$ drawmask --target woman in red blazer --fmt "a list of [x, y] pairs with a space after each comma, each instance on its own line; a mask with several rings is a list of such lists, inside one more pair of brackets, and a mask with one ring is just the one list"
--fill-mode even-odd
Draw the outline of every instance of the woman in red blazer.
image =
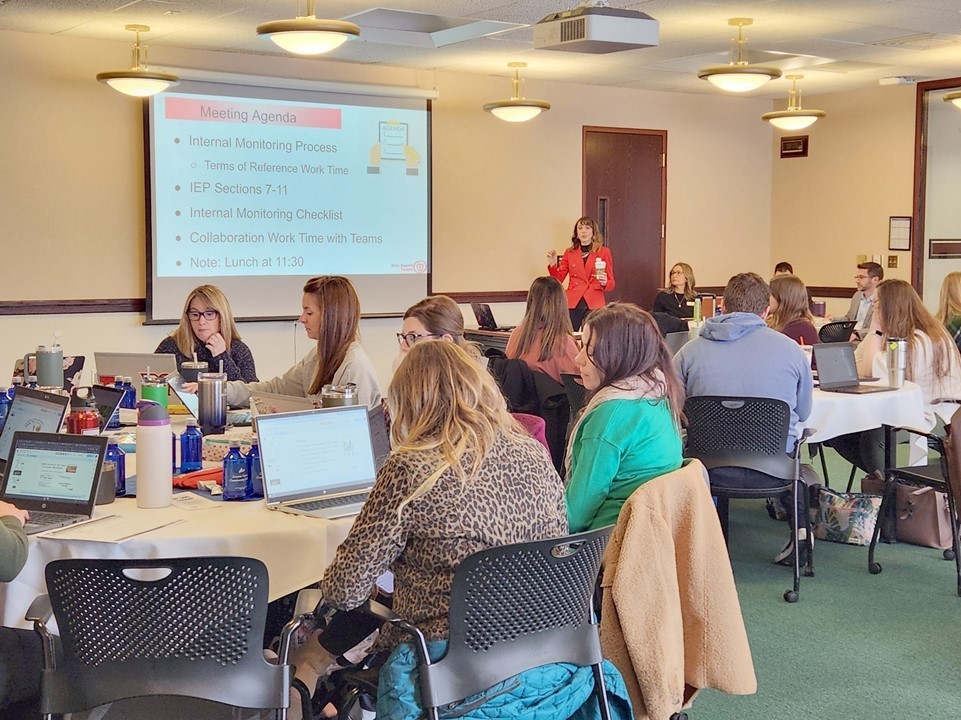
[[547, 254], [549, 262], [548, 271], [557, 280], [562, 281], [569, 276], [567, 299], [573, 330], [578, 331], [585, 315], [591, 310], [602, 307], [606, 304], [605, 293], [614, 289], [615, 283], [611, 252], [604, 246], [595, 221], [589, 217], [582, 217], [575, 224], [570, 247], [560, 256], [552, 249]]

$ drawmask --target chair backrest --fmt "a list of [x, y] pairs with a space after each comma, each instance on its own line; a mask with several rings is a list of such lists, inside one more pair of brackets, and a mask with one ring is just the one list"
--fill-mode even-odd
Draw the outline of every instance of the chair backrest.
[[508, 403], [508, 408], [511, 412], [533, 414], [537, 414], [539, 402], [531, 370], [524, 360], [490, 357], [488, 365], [488, 370], [497, 382]]
[[591, 606], [596, 580], [612, 528], [608, 527], [564, 538], [538, 541], [491, 548], [471, 555], [455, 571], [450, 600], [450, 632], [448, 652], [441, 661], [420, 667], [421, 695], [425, 707], [436, 707], [464, 699], [525, 670], [555, 662], [600, 666], [602, 655]]
[[563, 470], [567, 433], [571, 415], [570, 406], [565, 386], [555, 380], [545, 373], [538, 371], [532, 371], [532, 377], [538, 400], [538, 406], [534, 414], [544, 419], [546, 425], [545, 433], [552, 459], [559, 473]]
[[42, 704], [43, 713], [76, 712], [126, 698], [159, 695], [196, 697], [245, 708], [287, 708], [291, 666], [272, 665], [264, 659], [262, 651], [268, 592], [268, 574], [263, 562], [252, 558], [201, 557], [163, 560], [60, 560], [49, 563], [45, 570], [48, 593], [62, 639], [63, 654], [55, 669], [44, 670]]
[[584, 404], [586, 389], [580, 381], [580, 376], [576, 374], [562, 373], [561, 376], [567, 395], [571, 410], [571, 417], [573, 417], [580, 411]]
[[790, 409], [785, 401], [769, 398], [712, 396], [694, 396], [687, 398], [684, 410], [687, 422], [687, 443], [684, 455], [699, 459], [709, 470], [721, 467], [740, 467], [755, 470], [786, 481], [794, 479], [795, 461], [786, 454], [790, 424]]
[[837, 321], [825, 324], [819, 329], [818, 334], [819, 339], [822, 343], [845, 342], [849, 341], [856, 325], [856, 321]]
[[961, 406], [951, 416], [951, 421], [946, 428], [946, 435], [944, 441], [946, 480], [956, 508], [961, 508]]
[[652, 312], [651, 314], [655, 321], [662, 337], [670, 333], [679, 332], [686, 332], [688, 329], [688, 320], [679, 318], [669, 314], [658, 312]]

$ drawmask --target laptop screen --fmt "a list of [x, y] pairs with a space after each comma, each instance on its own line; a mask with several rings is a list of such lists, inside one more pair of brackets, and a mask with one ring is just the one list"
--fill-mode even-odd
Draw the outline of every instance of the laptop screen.
[[98, 482], [108, 438], [96, 436], [64, 435], [44, 433], [17, 433], [6, 469], [2, 498], [7, 501], [32, 510], [51, 503], [59, 511], [64, 511], [63, 505], [75, 505], [79, 510], [91, 503]]
[[376, 474], [366, 405], [257, 416], [256, 423], [263, 474], [264, 491], [269, 503], [321, 496], [372, 487]]
[[821, 343], [813, 346], [814, 357], [817, 367], [819, 385], [824, 388], [845, 387], [859, 384], [857, 366], [855, 360], [853, 346], [849, 343]]
[[0, 433], [0, 461], [6, 461], [10, 454], [14, 433], [19, 432], [38, 432], [55, 433], [59, 431], [70, 398], [64, 396], [23, 388], [18, 388], [11, 404], [3, 429]]
[[177, 371], [176, 357], [172, 354], [95, 352], [95, 360], [99, 382], [106, 385], [112, 384], [116, 376], [129, 376], [139, 395], [142, 379], [142, 374], [149, 370], [151, 374], [164, 378]]

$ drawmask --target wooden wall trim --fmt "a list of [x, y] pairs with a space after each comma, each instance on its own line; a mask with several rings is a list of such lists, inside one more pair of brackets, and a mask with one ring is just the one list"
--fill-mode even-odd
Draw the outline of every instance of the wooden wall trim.
[[48, 300], [44, 301], [0, 301], [0, 315], [36, 315], [59, 314], [114, 313], [132, 312], [137, 313], [146, 313], [146, 302], [144, 298], [117, 298], [111, 299]]
[[434, 292], [433, 295], [446, 295], [458, 303], [464, 304], [473, 302], [488, 303], [515, 302], [526, 302], [527, 296], [527, 290], [519, 290], [515, 291], [484, 291], [462, 292]]

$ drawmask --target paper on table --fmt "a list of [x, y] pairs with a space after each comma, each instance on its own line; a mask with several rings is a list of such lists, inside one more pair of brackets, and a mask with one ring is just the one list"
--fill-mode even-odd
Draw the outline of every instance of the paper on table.
[[172, 505], [182, 510], [199, 510], [223, 508], [224, 502], [216, 502], [195, 494], [189, 493], [179, 493], [172, 498]]
[[140, 514], [128, 517], [122, 516], [110, 516], [103, 518], [95, 518], [91, 523], [83, 523], [38, 534], [37, 537], [59, 540], [84, 540], [98, 542], [118, 543], [133, 537], [142, 535], [161, 528], [181, 523], [183, 519], [172, 520], [159, 518], [155, 520], [145, 522], [145, 518]]

